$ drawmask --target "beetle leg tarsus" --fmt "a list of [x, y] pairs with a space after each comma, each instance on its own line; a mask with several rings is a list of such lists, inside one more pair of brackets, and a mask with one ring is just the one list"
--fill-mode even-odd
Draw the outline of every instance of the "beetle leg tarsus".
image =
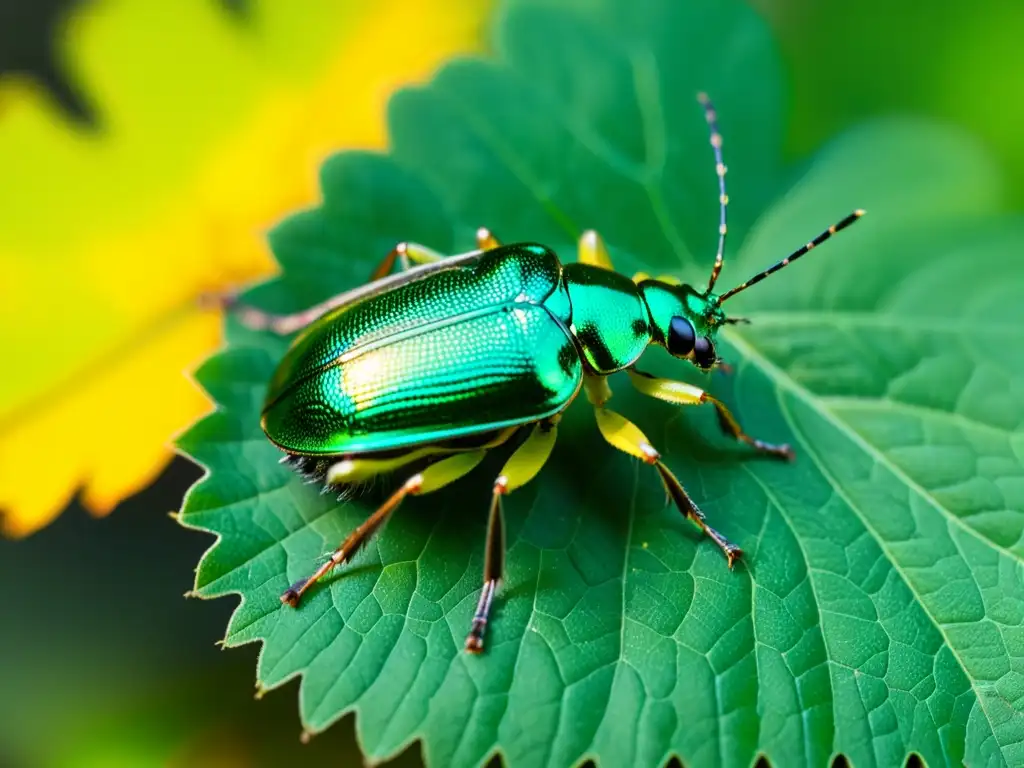
[[669, 497], [679, 510], [692, 521], [720, 548], [727, 559], [730, 569], [742, 553], [740, 548], [728, 541], [721, 533], [709, 526], [703, 513], [692, 500], [676, 477], [661, 460], [660, 454], [638, 427], [619, 414], [604, 407], [595, 407], [595, 413], [599, 429], [606, 441], [614, 447], [656, 468]]
[[197, 303], [200, 309], [207, 310], [220, 310], [226, 312], [231, 310], [239, 303], [237, 291], [229, 289], [222, 291], [205, 291], [199, 294], [197, 298]]
[[720, 358], [718, 358], [715, 363], [715, 369], [719, 371], [723, 374], [729, 376], [734, 375], [735, 369], [733, 365]]
[[331, 571], [335, 566], [347, 563], [380, 529], [390, 515], [408, 495], [416, 495], [436, 490], [468, 473], [481, 461], [486, 451], [476, 450], [456, 454], [443, 459], [412, 476], [396, 491], [367, 519], [348, 536], [345, 540], [311, 576], [292, 585], [281, 595], [281, 602], [296, 608], [303, 595], [320, 579]]
[[495, 593], [503, 576], [505, 552], [505, 538], [502, 497], [532, 480], [550, 457], [557, 435], [557, 417], [535, 424], [528, 437], [510, 456], [494, 484], [489, 515], [482, 590], [465, 643], [465, 651], [476, 654], [484, 650], [484, 637]]
[[751, 437], [744, 432], [735, 417], [722, 402], [705, 393], [704, 400], [713, 404], [716, 410], [720, 427], [723, 432], [748, 445], [759, 452], [782, 460], [791, 461], [795, 460], [795, 454], [792, 448], [787, 444], [772, 444]]
[[504, 566], [505, 542], [504, 523], [501, 496], [508, 492], [507, 485], [502, 484], [503, 476], [495, 484], [489, 516], [484, 571], [484, 584], [465, 644], [465, 651], [476, 654], [482, 653], [484, 646], [484, 637], [494, 596], [503, 574]]
[[727, 435], [749, 446], [759, 452], [783, 460], [792, 461], [795, 455], [791, 447], [785, 444], [779, 445], [765, 442], [751, 437], [744, 432], [735, 417], [724, 404], [698, 387], [682, 382], [654, 377], [640, 371], [633, 369], [628, 371], [629, 377], [634, 387], [643, 394], [679, 405], [698, 405], [709, 403], [715, 407], [720, 429]]
[[234, 301], [229, 305], [225, 306], [225, 310], [235, 316], [242, 325], [253, 331], [267, 331], [280, 336], [288, 336], [307, 326], [325, 313], [332, 306], [330, 301], [312, 308], [292, 314], [280, 314], [272, 313], [238, 301]]
[[415, 475], [386, 500], [377, 511], [352, 532], [345, 540], [311, 576], [292, 585], [281, 595], [281, 602], [296, 608], [304, 593], [321, 578], [329, 573], [336, 565], [345, 563], [377, 532], [387, 518], [399, 505], [406, 496], [416, 490], [421, 479], [420, 475]]
[[498, 584], [498, 580], [488, 580], [484, 585], [470, 629], [465, 642], [465, 650], [470, 653], [478, 654], [484, 651], [484, 636], [494, 595]]
[[233, 315], [242, 325], [251, 330], [258, 331], [270, 331], [279, 334], [278, 328], [284, 316], [268, 312], [238, 300], [237, 296], [233, 294], [224, 294], [220, 305], [225, 314]]
[[292, 607], [297, 607], [301, 598], [302, 591], [300, 591], [308, 580], [304, 579], [296, 582], [289, 587], [281, 596], [282, 603], [290, 605]]
[[725, 556], [730, 570], [734, 567], [735, 563], [742, 555], [742, 550], [737, 546], [733, 544], [715, 529], [708, 525], [704, 514], [695, 503], [685, 490], [681, 483], [662, 461], [656, 460], [654, 464], [669, 495], [676, 506], [683, 514], [691, 520], [718, 546]]

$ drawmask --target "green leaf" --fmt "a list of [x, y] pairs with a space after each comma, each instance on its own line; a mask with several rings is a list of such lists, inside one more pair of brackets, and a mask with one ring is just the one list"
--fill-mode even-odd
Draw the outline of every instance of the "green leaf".
[[[596, 226], [607, 238], [618, 267], [667, 271], [699, 284], [709, 272], [716, 236], [717, 198], [711, 153], [695, 92], [708, 90], [720, 110], [732, 202], [725, 288], [783, 256], [856, 206], [869, 209], [863, 222], [728, 306], [755, 321], [725, 334], [735, 374], [703, 382], [731, 405], [750, 433], [796, 446], [795, 466], [759, 459], [718, 435], [713, 414], [646, 401], [613, 376], [614, 407], [645, 429], [716, 526], [746, 550], [744, 563], [730, 572], [718, 551], [667, 505], [655, 473], [604, 444], [583, 401], [570, 408], [552, 460], [538, 479], [507, 499], [508, 570], [483, 658], [460, 652], [480, 587], [487, 501], [500, 456], [448, 491], [408, 501], [364, 554], [314, 591], [298, 610], [282, 607], [277, 596], [364, 519], [380, 495], [341, 505], [291, 476], [259, 429], [260, 400], [285, 343], [231, 326], [229, 349], [203, 366], [198, 378], [221, 407], [182, 438], [181, 448], [211, 471], [188, 496], [182, 521], [221, 537], [199, 565], [196, 588], [200, 596], [242, 595], [225, 641], [263, 643], [257, 679], [269, 689], [301, 674], [300, 709], [306, 727], [317, 732], [354, 710], [362, 748], [373, 759], [389, 756], [421, 738], [428, 765], [473, 766], [499, 750], [511, 765], [569, 765], [591, 756], [604, 765], [659, 765], [675, 754], [688, 766], [749, 765], [760, 754], [779, 765], [825, 765], [840, 752], [857, 765], [899, 765], [914, 751], [929, 764], [1016, 765], [1024, 761], [1024, 358], [1018, 352], [1024, 340], [1024, 222], [1001, 214], [999, 175], [971, 139], [926, 122], [883, 120], [840, 137], [796, 169], [781, 163], [783, 92], [777, 57], [764, 25], [742, 4], [717, 0], [602, 1], [575, 9], [512, 1], [496, 27], [496, 60], [453, 62], [426, 88], [401, 93], [391, 104], [392, 154], [339, 154], [322, 168], [323, 205], [288, 219], [271, 236], [284, 275], [250, 294], [253, 301], [275, 310], [297, 310], [362, 281], [395, 241], [413, 239], [450, 253], [469, 249], [475, 227], [488, 225], [506, 241], [540, 240], [570, 259], [580, 230]], [[680, 378], [689, 368], [654, 350], [644, 366]]]

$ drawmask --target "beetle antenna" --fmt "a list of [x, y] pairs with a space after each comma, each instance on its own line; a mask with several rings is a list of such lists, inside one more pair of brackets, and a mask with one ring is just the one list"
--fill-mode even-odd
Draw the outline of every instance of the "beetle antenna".
[[864, 214], [864, 210], [858, 209], [848, 215], [778, 263], [760, 273], [721, 296], [718, 302], [720, 304], [735, 295], [757, 283], [785, 267], [831, 237], [838, 232], [844, 229], [856, 221]]
[[710, 142], [714, 153], [716, 173], [718, 178], [720, 211], [719, 236], [716, 258], [708, 285], [707, 293], [711, 293], [717, 281], [723, 265], [725, 240], [727, 229], [727, 212], [728, 198], [725, 185], [725, 175], [727, 171], [723, 158], [722, 149], [722, 137], [718, 127], [716, 110], [706, 93], [700, 92], [697, 98], [703, 107], [706, 121], [710, 130]]

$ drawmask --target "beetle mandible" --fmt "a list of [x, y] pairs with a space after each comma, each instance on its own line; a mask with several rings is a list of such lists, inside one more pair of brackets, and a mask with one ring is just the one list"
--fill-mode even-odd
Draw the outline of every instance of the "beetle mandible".
[[373, 536], [406, 496], [433, 492], [469, 473], [489, 450], [508, 443], [515, 447], [493, 485], [486, 541], [483, 587], [465, 644], [466, 651], [480, 653], [491, 607], [503, 571], [505, 546], [501, 498], [532, 480], [551, 454], [560, 415], [582, 390], [594, 408], [599, 432], [609, 444], [655, 468], [673, 503], [722, 550], [731, 568], [742, 551], [714, 529], [640, 429], [606, 405], [611, 394], [605, 377], [623, 370], [640, 393], [679, 405], [711, 404], [724, 432], [763, 454], [792, 460], [791, 447], [763, 442], [746, 434], [724, 404], [697, 386], [643, 374], [635, 364], [648, 346], [655, 345], [707, 372], [721, 364], [714, 341], [721, 326], [746, 321], [724, 315], [725, 301], [788, 265], [858, 219], [864, 211], [854, 211], [778, 263], [721, 295], [714, 291], [723, 264], [727, 206], [722, 141], [713, 104], [701, 93], [720, 190], [718, 249], [707, 288], [703, 292], [669, 277], [625, 276], [615, 272], [602, 238], [591, 229], [579, 237], [578, 262], [563, 264], [551, 249], [535, 243], [501, 245], [486, 228], [477, 231], [477, 250], [447, 257], [416, 243], [399, 243], [373, 272], [370, 283], [294, 315], [272, 315], [251, 307], [236, 307], [244, 324], [286, 335], [299, 332], [271, 380], [260, 422], [267, 437], [287, 454], [281, 459], [309, 478], [337, 491], [404, 468], [409, 473], [400, 487], [333, 552], [317, 571], [286, 589], [281, 601], [294, 607], [317, 580], [348, 560]]

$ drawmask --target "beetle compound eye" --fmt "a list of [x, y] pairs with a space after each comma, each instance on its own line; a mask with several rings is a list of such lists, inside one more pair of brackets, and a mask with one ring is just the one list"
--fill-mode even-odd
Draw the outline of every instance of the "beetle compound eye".
[[707, 369], [713, 365], [717, 357], [713, 344], [707, 338], [701, 337], [696, 340], [694, 347], [694, 362], [701, 368]]
[[694, 327], [686, 318], [676, 316], [671, 319], [667, 343], [668, 351], [673, 355], [679, 357], [685, 357], [693, 351], [696, 338]]

